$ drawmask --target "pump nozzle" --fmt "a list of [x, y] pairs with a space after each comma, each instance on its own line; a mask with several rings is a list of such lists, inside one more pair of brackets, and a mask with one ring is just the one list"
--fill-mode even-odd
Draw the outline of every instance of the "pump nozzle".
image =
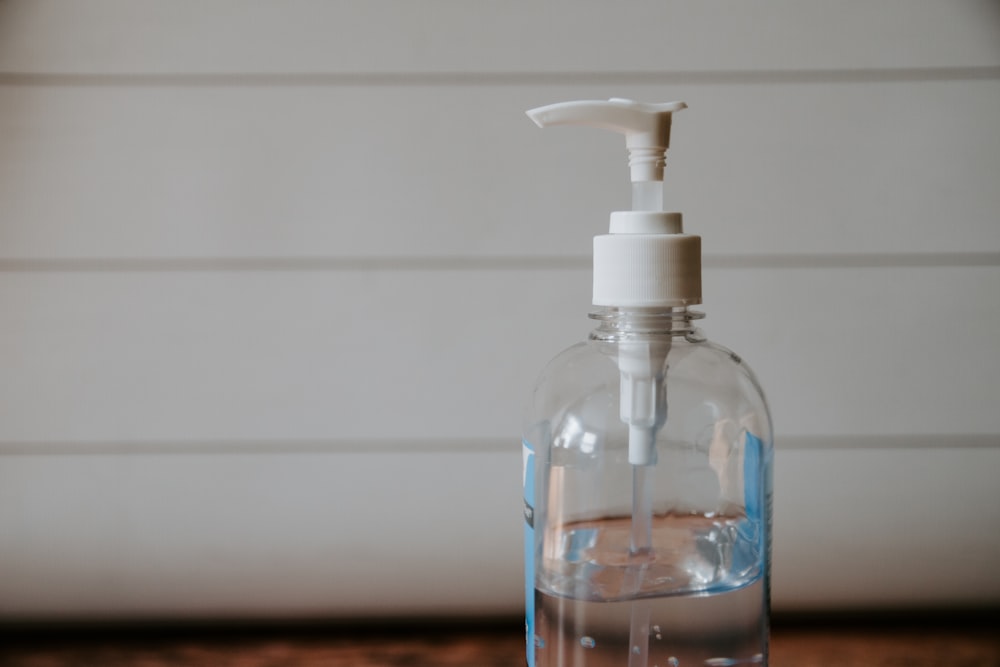
[[[659, 104], [642, 103], [620, 98], [613, 98], [609, 100], [587, 100], [558, 103], [530, 110], [526, 114], [540, 127], [564, 124], [582, 125], [625, 134], [632, 182], [662, 181], [666, 150], [669, 146], [672, 113], [688, 107], [685, 102], [671, 102]], [[643, 207], [636, 210], [661, 210]]]

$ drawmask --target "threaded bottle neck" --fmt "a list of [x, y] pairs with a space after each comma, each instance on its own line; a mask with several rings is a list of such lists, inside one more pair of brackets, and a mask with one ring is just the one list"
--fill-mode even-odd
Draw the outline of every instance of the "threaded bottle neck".
[[697, 336], [699, 331], [694, 325], [694, 321], [705, 317], [704, 313], [693, 311], [685, 307], [663, 308], [621, 308], [607, 307], [590, 312], [589, 317], [599, 322], [598, 327], [590, 333], [591, 340], [617, 341], [635, 338], [657, 337], [661, 336], [674, 337], [680, 336], [684, 337]]

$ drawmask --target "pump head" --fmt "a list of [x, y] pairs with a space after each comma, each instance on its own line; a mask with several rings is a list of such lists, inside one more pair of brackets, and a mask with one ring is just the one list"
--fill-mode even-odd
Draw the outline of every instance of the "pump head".
[[665, 154], [669, 144], [672, 113], [688, 107], [685, 102], [671, 102], [659, 104], [648, 104], [620, 98], [613, 98], [609, 100], [589, 100], [558, 103], [530, 110], [526, 113], [540, 127], [567, 124], [583, 125], [625, 134], [632, 182], [662, 181], [665, 162]]

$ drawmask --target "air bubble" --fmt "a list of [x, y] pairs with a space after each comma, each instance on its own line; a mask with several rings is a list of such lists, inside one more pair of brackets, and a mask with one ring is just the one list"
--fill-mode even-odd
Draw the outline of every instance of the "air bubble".
[[679, 664], [679, 660], [675, 657], [671, 656], [670, 658], [669, 656], [667, 663], [668, 667], [678, 667], [680, 663]]
[[534, 635], [534, 643], [535, 647], [540, 649], [545, 647], [545, 640], [540, 637], [536, 635], [535, 637]]
[[635, 655], [640, 655], [642, 651], [640, 647], [640, 646], [637, 645], [632, 647], [632, 653]]
[[590, 649], [595, 647], [596, 643], [595, 639], [589, 636], [585, 636], [580, 639], [580, 644], [585, 648]]

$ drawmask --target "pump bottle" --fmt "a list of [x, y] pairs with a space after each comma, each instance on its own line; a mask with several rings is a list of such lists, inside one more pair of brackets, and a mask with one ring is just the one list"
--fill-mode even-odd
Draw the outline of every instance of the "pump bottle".
[[768, 664], [772, 462], [772, 429], [766, 400], [754, 374], [736, 353], [709, 341], [694, 323], [704, 315], [689, 308], [701, 303], [700, 237], [683, 233], [682, 215], [663, 211], [662, 181], [673, 113], [686, 107], [685, 103], [649, 104], [615, 99], [559, 103], [527, 112], [540, 128], [571, 123], [625, 134], [633, 192], [633, 211], [611, 213], [610, 233], [594, 238], [594, 329], [587, 340], [568, 348], [547, 365], [534, 387], [527, 406], [523, 442], [524, 466], [527, 665], [531, 667], [716, 667]]

